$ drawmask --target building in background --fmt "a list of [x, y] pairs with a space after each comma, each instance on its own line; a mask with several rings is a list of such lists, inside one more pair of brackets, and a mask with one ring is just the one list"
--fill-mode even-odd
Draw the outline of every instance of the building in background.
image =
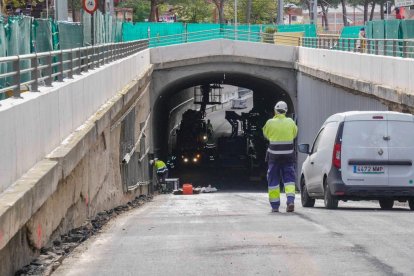
[[133, 21], [133, 8], [117, 7], [114, 8], [115, 17], [119, 20], [131, 22]]

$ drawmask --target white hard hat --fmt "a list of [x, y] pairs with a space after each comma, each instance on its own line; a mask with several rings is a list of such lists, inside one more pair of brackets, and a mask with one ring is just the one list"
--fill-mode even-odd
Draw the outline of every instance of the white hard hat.
[[274, 108], [274, 109], [276, 113], [287, 113], [288, 109], [288, 107], [286, 103], [287, 102], [282, 101], [278, 101]]

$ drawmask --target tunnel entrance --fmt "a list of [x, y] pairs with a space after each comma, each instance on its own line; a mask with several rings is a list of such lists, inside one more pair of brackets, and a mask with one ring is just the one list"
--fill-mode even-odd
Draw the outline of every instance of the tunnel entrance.
[[244, 74], [227, 74], [223, 72], [194, 76], [171, 84], [158, 98], [154, 107], [154, 154], [162, 159], [167, 160], [167, 164], [170, 168], [170, 177], [179, 178], [181, 183], [188, 183], [202, 187], [210, 185], [222, 190], [264, 190], [267, 186], [265, 176], [266, 172], [265, 155], [267, 143], [263, 137], [261, 129], [268, 119], [274, 116], [273, 108], [276, 102], [282, 100], [288, 104], [289, 108], [288, 116], [295, 118], [294, 103], [291, 96], [276, 83], [253, 76]]

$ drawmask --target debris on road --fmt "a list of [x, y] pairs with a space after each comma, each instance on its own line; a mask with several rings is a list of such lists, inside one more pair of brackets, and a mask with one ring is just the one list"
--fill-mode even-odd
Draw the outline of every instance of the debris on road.
[[218, 188], [212, 187], [210, 186], [212, 185], [209, 185], [206, 187], [201, 188], [201, 192], [204, 193], [210, 193], [219, 191], [216, 189]]
[[86, 240], [97, 233], [105, 224], [118, 215], [135, 208], [139, 207], [152, 199], [152, 196], [148, 196], [142, 195], [124, 205], [122, 205], [110, 210], [98, 213], [96, 217], [87, 221], [80, 227], [72, 230], [68, 233], [63, 235], [58, 239], [53, 242], [51, 247], [40, 249], [40, 256], [28, 265], [17, 271], [15, 275], [23, 276], [26, 275], [51, 275], [61, 264], [65, 258], [73, 249]]
[[208, 187], [202, 187], [192, 188], [192, 193], [185, 193], [184, 194], [183, 189], [174, 190], [173, 193], [175, 195], [181, 195], [185, 194], [189, 195], [194, 194], [206, 193], [210, 193], [217, 192], [218, 190], [217, 188], [213, 187], [210, 186], [212, 185], [208, 185]]

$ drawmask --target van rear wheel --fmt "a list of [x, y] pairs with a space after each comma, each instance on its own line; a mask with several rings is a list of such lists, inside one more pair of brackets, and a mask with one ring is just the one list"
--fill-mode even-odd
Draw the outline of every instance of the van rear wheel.
[[338, 199], [333, 196], [332, 196], [329, 185], [330, 184], [326, 183], [326, 178], [324, 181], [324, 188], [325, 186], [324, 195], [324, 203], [326, 208], [329, 209], [336, 209], [338, 206]]
[[392, 199], [381, 199], [379, 200], [379, 204], [381, 208], [381, 209], [386, 210], [390, 210], [392, 209], [394, 204], [394, 200]]
[[414, 199], [411, 199], [408, 201], [410, 210], [413, 210], [414, 212]]
[[308, 193], [304, 178], [302, 178], [301, 181], [301, 202], [303, 207], [314, 207], [315, 203], [315, 199], [311, 198]]

